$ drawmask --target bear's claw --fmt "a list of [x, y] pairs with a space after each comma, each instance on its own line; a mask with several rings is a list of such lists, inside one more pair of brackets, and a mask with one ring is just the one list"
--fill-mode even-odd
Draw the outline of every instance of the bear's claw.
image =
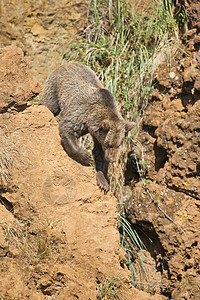
[[108, 180], [106, 179], [102, 171], [98, 171], [96, 175], [97, 183], [97, 184], [101, 190], [102, 192], [103, 190], [105, 194], [106, 193], [109, 191], [110, 187]]

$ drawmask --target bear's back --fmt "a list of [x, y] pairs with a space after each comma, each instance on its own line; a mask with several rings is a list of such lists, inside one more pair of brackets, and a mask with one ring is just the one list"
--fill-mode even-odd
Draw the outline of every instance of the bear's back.
[[65, 86], [69, 85], [69, 87], [74, 87], [72, 88], [80, 92], [80, 88], [83, 91], [88, 88], [103, 88], [103, 87], [100, 81], [96, 75], [90, 68], [79, 63], [74, 62], [70, 62], [66, 64], [61, 66], [55, 70], [55, 72], [59, 78], [59, 82], [60, 80]]
[[117, 111], [116, 101], [112, 94], [108, 90], [104, 88], [102, 84], [94, 72], [90, 68], [79, 63], [73, 62], [68, 63], [60, 66], [55, 71], [51, 73], [47, 81], [46, 86], [51, 88], [48, 88], [48, 96], [52, 92], [57, 99], [60, 110], [62, 116], [70, 111], [74, 114], [77, 113], [86, 114], [90, 111], [94, 109], [106, 110], [109, 109], [118, 114]]
[[104, 89], [103, 85], [94, 72], [90, 68], [79, 63], [73, 62], [69, 62], [68, 64], [62, 65], [54, 71], [52, 75], [56, 77], [58, 92], [59, 103], [61, 107], [61, 111], [66, 111], [70, 107], [78, 104], [77, 101], [78, 101], [80, 105], [86, 105], [86, 110], [88, 105], [92, 106], [97, 105], [109, 106], [115, 107], [115, 100], [112, 94], [108, 90]]

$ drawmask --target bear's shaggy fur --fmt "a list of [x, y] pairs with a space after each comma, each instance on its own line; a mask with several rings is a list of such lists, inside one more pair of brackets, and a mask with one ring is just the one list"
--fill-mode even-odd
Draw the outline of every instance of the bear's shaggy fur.
[[78, 145], [77, 140], [80, 137], [88, 133], [92, 135], [94, 142], [93, 154], [97, 173], [97, 183], [99, 187], [105, 191], [109, 191], [109, 182], [107, 175], [108, 163], [115, 161], [117, 151], [125, 137], [126, 133], [133, 128], [134, 123], [126, 123], [118, 110], [116, 101], [111, 92], [103, 87], [100, 81], [92, 70], [88, 67], [75, 62], [71, 62], [57, 68], [54, 72], [51, 73], [47, 80], [43, 90], [43, 96], [40, 103], [48, 107], [56, 117], [61, 112], [60, 133], [63, 146], [69, 156], [78, 162], [84, 165], [89, 165], [92, 159], [89, 153]]

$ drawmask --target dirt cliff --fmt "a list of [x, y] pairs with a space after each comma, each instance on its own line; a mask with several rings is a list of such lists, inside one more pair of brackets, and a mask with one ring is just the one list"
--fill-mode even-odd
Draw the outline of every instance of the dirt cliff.
[[[151, 95], [137, 143], [142, 146], [143, 156], [139, 157], [145, 161], [145, 178], [149, 180], [148, 189], [157, 203], [177, 224], [170, 222], [152, 202], [139, 179], [134, 159], [130, 157], [127, 165], [125, 189], [129, 199], [125, 204], [128, 218], [146, 246], [146, 263], [148, 267], [149, 279], [140, 277], [144, 289], [152, 293], [159, 293], [165, 296], [146, 294], [131, 287], [130, 275], [124, 262], [124, 255], [119, 248], [119, 234], [116, 228], [116, 199], [110, 194], [102, 195], [96, 186], [93, 168], [85, 168], [69, 159], [61, 147], [57, 124], [53, 116], [47, 109], [35, 106], [27, 107], [26, 102], [36, 96], [41, 90], [41, 85], [31, 79], [29, 71], [33, 74], [34, 79], [42, 83], [51, 69], [60, 62], [65, 46], [74, 34], [82, 30], [85, 25], [88, 5], [83, 1], [56, 1], [24, 1], [3, 1], [1, 3], [0, 25], [0, 37], [1, 47], [15, 43], [22, 48], [10, 47], [0, 50], [0, 68], [2, 76], [0, 83], [0, 172], [0, 258], [0, 297], [4, 299], [47, 299], [51, 297], [55, 299], [95, 299], [97, 293], [108, 284], [108, 280], [113, 276], [121, 279], [123, 284], [118, 280], [114, 291], [120, 291], [128, 299], [200, 299], [200, 203], [200, 158], [199, 153], [200, 129], [200, 38], [200, 8], [198, 0], [174, 1], [178, 8], [185, 4], [188, 20], [188, 30], [179, 47], [162, 52], [159, 59], [155, 58], [153, 71], [155, 92]], [[29, 69], [23, 57], [31, 63]]]
[[133, 226], [141, 235], [142, 239], [147, 246], [147, 252], [156, 264], [157, 277], [160, 273], [160, 291], [170, 299], [200, 299], [200, 293], [200, 208], [200, 157], [199, 153], [200, 139], [200, 77], [199, 26], [200, 14], [198, 1], [185, 1], [188, 17], [188, 32], [187, 39], [183, 38], [182, 49], [165, 49], [155, 59], [154, 63], [153, 78], [155, 90], [149, 100], [149, 104], [144, 115], [142, 127], [138, 140], [138, 144], [142, 144], [143, 154], [140, 158], [146, 162], [144, 176], [148, 181], [147, 186], [155, 202], [175, 221], [176, 225], [169, 221], [159, 209], [152, 202], [139, 178], [134, 159], [130, 157], [127, 167], [127, 189], [131, 187], [131, 195], [126, 208], [127, 215]]
[[[0, 298], [5, 299], [49, 299], [49, 295], [55, 299], [96, 299], [96, 296], [106, 284], [117, 278], [113, 293], [121, 293], [123, 299], [165, 299], [159, 295], [152, 296], [136, 289], [131, 284], [130, 274], [124, 263], [124, 255], [119, 246], [119, 233], [117, 229], [116, 212], [116, 200], [111, 193], [104, 195], [98, 188], [96, 184], [95, 173], [92, 167], [84, 167], [69, 158], [61, 146], [57, 121], [48, 109], [42, 106], [30, 106], [20, 105], [24, 95], [35, 95], [37, 83], [33, 81], [28, 73], [28, 69], [24, 67], [23, 54], [21, 50], [15, 46], [10, 46], [1, 50], [0, 64], [2, 69], [5, 65], [5, 74], [12, 73], [12, 77], [4, 75], [0, 89], [4, 91], [5, 84], [11, 85], [14, 91], [20, 86], [18, 97], [8, 105], [9, 93], [2, 95], [2, 113], [0, 117], [0, 247]], [[18, 69], [15, 62], [19, 62]]]

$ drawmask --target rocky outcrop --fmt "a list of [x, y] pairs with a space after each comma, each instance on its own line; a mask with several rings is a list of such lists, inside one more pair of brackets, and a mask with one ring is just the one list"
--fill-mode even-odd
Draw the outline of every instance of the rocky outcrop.
[[22, 109], [25, 104], [41, 92], [41, 87], [38, 83], [34, 82], [27, 70], [27, 64], [24, 59], [24, 56], [22, 50], [14, 45], [3, 48], [0, 51], [0, 71], [1, 75], [0, 90], [0, 95], [1, 99], [0, 106], [0, 113], [5, 111], [12, 107], [16, 109]]
[[0, 10], [0, 45], [1, 47], [14, 44], [23, 49], [23, 51], [30, 65], [30, 71], [36, 80], [43, 82], [51, 70], [60, 64], [62, 57], [65, 53], [68, 44], [73, 37], [83, 29], [85, 25], [88, 6], [86, 0], [79, 0], [67, 1], [63, 0], [59, 1], [51, 1], [47, 0], [41, 1], [34, 0], [30, 2], [26, 0], [20, 0], [8, 1], [2, 0]]
[[[134, 163], [129, 162], [127, 175], [133, 173], [132, 182], [129, 176], [132, 194], [127, 204], [127, 214], [135, 229], [140, 233], [143, 240], [146, 244], [152, 260], [156, 262], [156, 273], [160, 273], [160, 292], [172, 299], [198, 299], [200, 295], [199, 289], [200, 275], [200, 246], [199, 242], [200, 214], [200, 158], [199, 154], [200, 138], [200, 124], [199, 51], [195, 50], [198, 45], [190, 36], [189, 44], [194, 46], [192, 54], [187, 54], [187, 48], [183, 51], [172, 48], [170, 52], [171, 62], [167, 57], [166, 52], [162, 54], [162, 59], [155, 58], [154, 73], [154, 82], [155, 90], [151, 97], [143, 119], [142, 131], [139, 136], [139, 140], [143, 148], [143, 159], [146, 163], [145, 178], [149, 180], [148, 188], [154, 200], [176, 223], [170, 222], [151, 200], [145, 190], [137, 174]], [[147, 236], [152, 241], [148, 242]]]

